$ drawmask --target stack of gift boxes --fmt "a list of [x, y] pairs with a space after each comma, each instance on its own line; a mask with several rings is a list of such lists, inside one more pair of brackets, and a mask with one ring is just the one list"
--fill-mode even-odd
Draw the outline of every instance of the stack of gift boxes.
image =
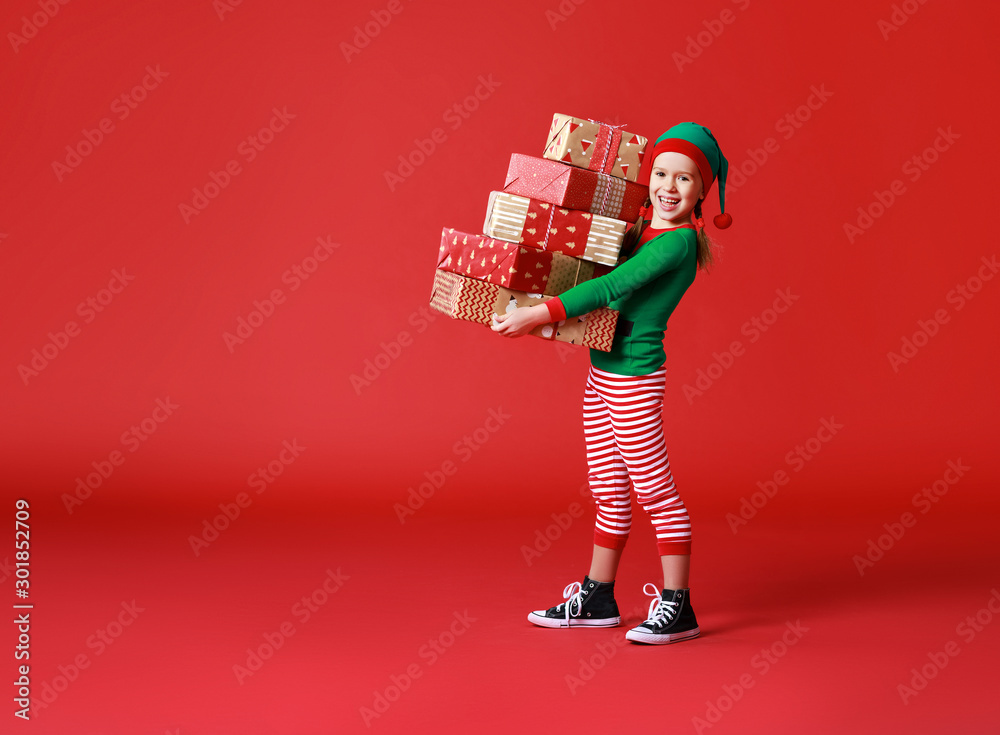
[[[647, 188], [636, 183], [647, 139], [611, 125], [556, 113], [553, 118], [543, 158], [513, 153], [503, 190], [490, 193], [483, 235], [443, 229], [430, 306], [452, 317], [490, 325], [495, 317], [520, 306], [542, 303], [584, 281], [606, 273], [616, 265], [624, 236], [647, 197]], [[603, 306], [594, 312], [536, 328], [531, 335], [610, 351], [618, 313]]]

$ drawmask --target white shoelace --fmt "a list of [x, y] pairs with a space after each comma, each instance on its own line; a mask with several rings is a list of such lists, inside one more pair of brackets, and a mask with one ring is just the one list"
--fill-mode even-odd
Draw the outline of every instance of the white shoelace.
[[[660, 590], [653, 583], [645, 583], [643, 590], [645, 594], [654, 598], [651, 603], [649, 609], [647, 623], [658, 625], [662, 624], [672, 619], [677, 612], [678, 603], [671, 601], [663, 601]], [[653, 588], [651, 592], [646, 588]]]
[[[568, 585], [564, 588], [563, 595], [565, 600], [565, 618], [568, 626], [571, 617], [578, 617], [582, 610], [582, 586], [580, 582], [575, 582]], [[570, 611], [575, 608], [575, 612]]]

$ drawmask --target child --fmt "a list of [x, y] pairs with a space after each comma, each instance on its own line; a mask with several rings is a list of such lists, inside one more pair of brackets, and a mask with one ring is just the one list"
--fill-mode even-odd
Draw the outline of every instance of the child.
[[720, 229], [730, 226], [732, 217], [724, 212], [724, 191], [728, 164], [710, 130], [694, 123], [682, 123], [666, 131], [645, 155], [637, 182], [649, 185], [649, 200], [627, 236], [623, 252], [634, 242], [631, 254], [608, 275], [584, 282], [545, 303], [516, 309], [496, 318], [492, 328], [504, 336], [519, 337], [540, 325], [608, 306], [619, 311], [619, 320], [611, 352], [593, 350], [583, 406], [589, 483], [597, 508], [594, 550], [589, 575], [565, 588], [563, 604], [530, 613], [527, 620], [542, 627], [615, 626], [622, 622], [613, 593], [618, 564], [631, 527], [630, 482], [655, 528], [664, 577], [662, 594], [649, 582], [643, 592], [653, 597], [647, 621], [626, 633], [628, 641], [664, 644], [696, 637], [700, 631], [691, 605], [688, 586], [691, 539], [690, 520], [671, 475], [662, 428], [662, 407], [666, 374], [663, 340], [668, 319], [698, 271], [712, 262], [711, 244], [703, 231], [701, 203], [718, 178], [721, 214], [713, 220]]

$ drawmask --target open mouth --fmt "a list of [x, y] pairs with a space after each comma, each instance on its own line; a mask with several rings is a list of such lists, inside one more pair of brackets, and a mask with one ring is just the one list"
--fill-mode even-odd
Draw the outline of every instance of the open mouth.
[[680, 202], [680, 198], [674, 198], [666, 197], [662, 195], [658, 197], [658, 201], [662, 208], [667, 211], [671, 211], [677, 207]]

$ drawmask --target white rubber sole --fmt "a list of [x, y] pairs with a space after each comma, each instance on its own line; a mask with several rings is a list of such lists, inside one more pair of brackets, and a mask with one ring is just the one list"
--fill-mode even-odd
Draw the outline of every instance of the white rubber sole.
[[545, 611], [534, 611], [528, 614], [527, 619], [530, 622], [541, 627], [554, 628], [581, 627], [613, 627], [618, 626], [621, 622], [621, 617], [608, 618], [597, 620], [591, 620], [576, 618], [571, 618], [568, 623], [565, 618], [549, 618], [544, 615]]
[[672, 634], [654, 634], [641, 631], [635, 629], [629, 630], [626, 634], [626, 639], [633, 642], [658, 645], [659, 644], [667, 644], [698, 637], [700, 633], [700, 628], [695, 628], [691, 630]]

